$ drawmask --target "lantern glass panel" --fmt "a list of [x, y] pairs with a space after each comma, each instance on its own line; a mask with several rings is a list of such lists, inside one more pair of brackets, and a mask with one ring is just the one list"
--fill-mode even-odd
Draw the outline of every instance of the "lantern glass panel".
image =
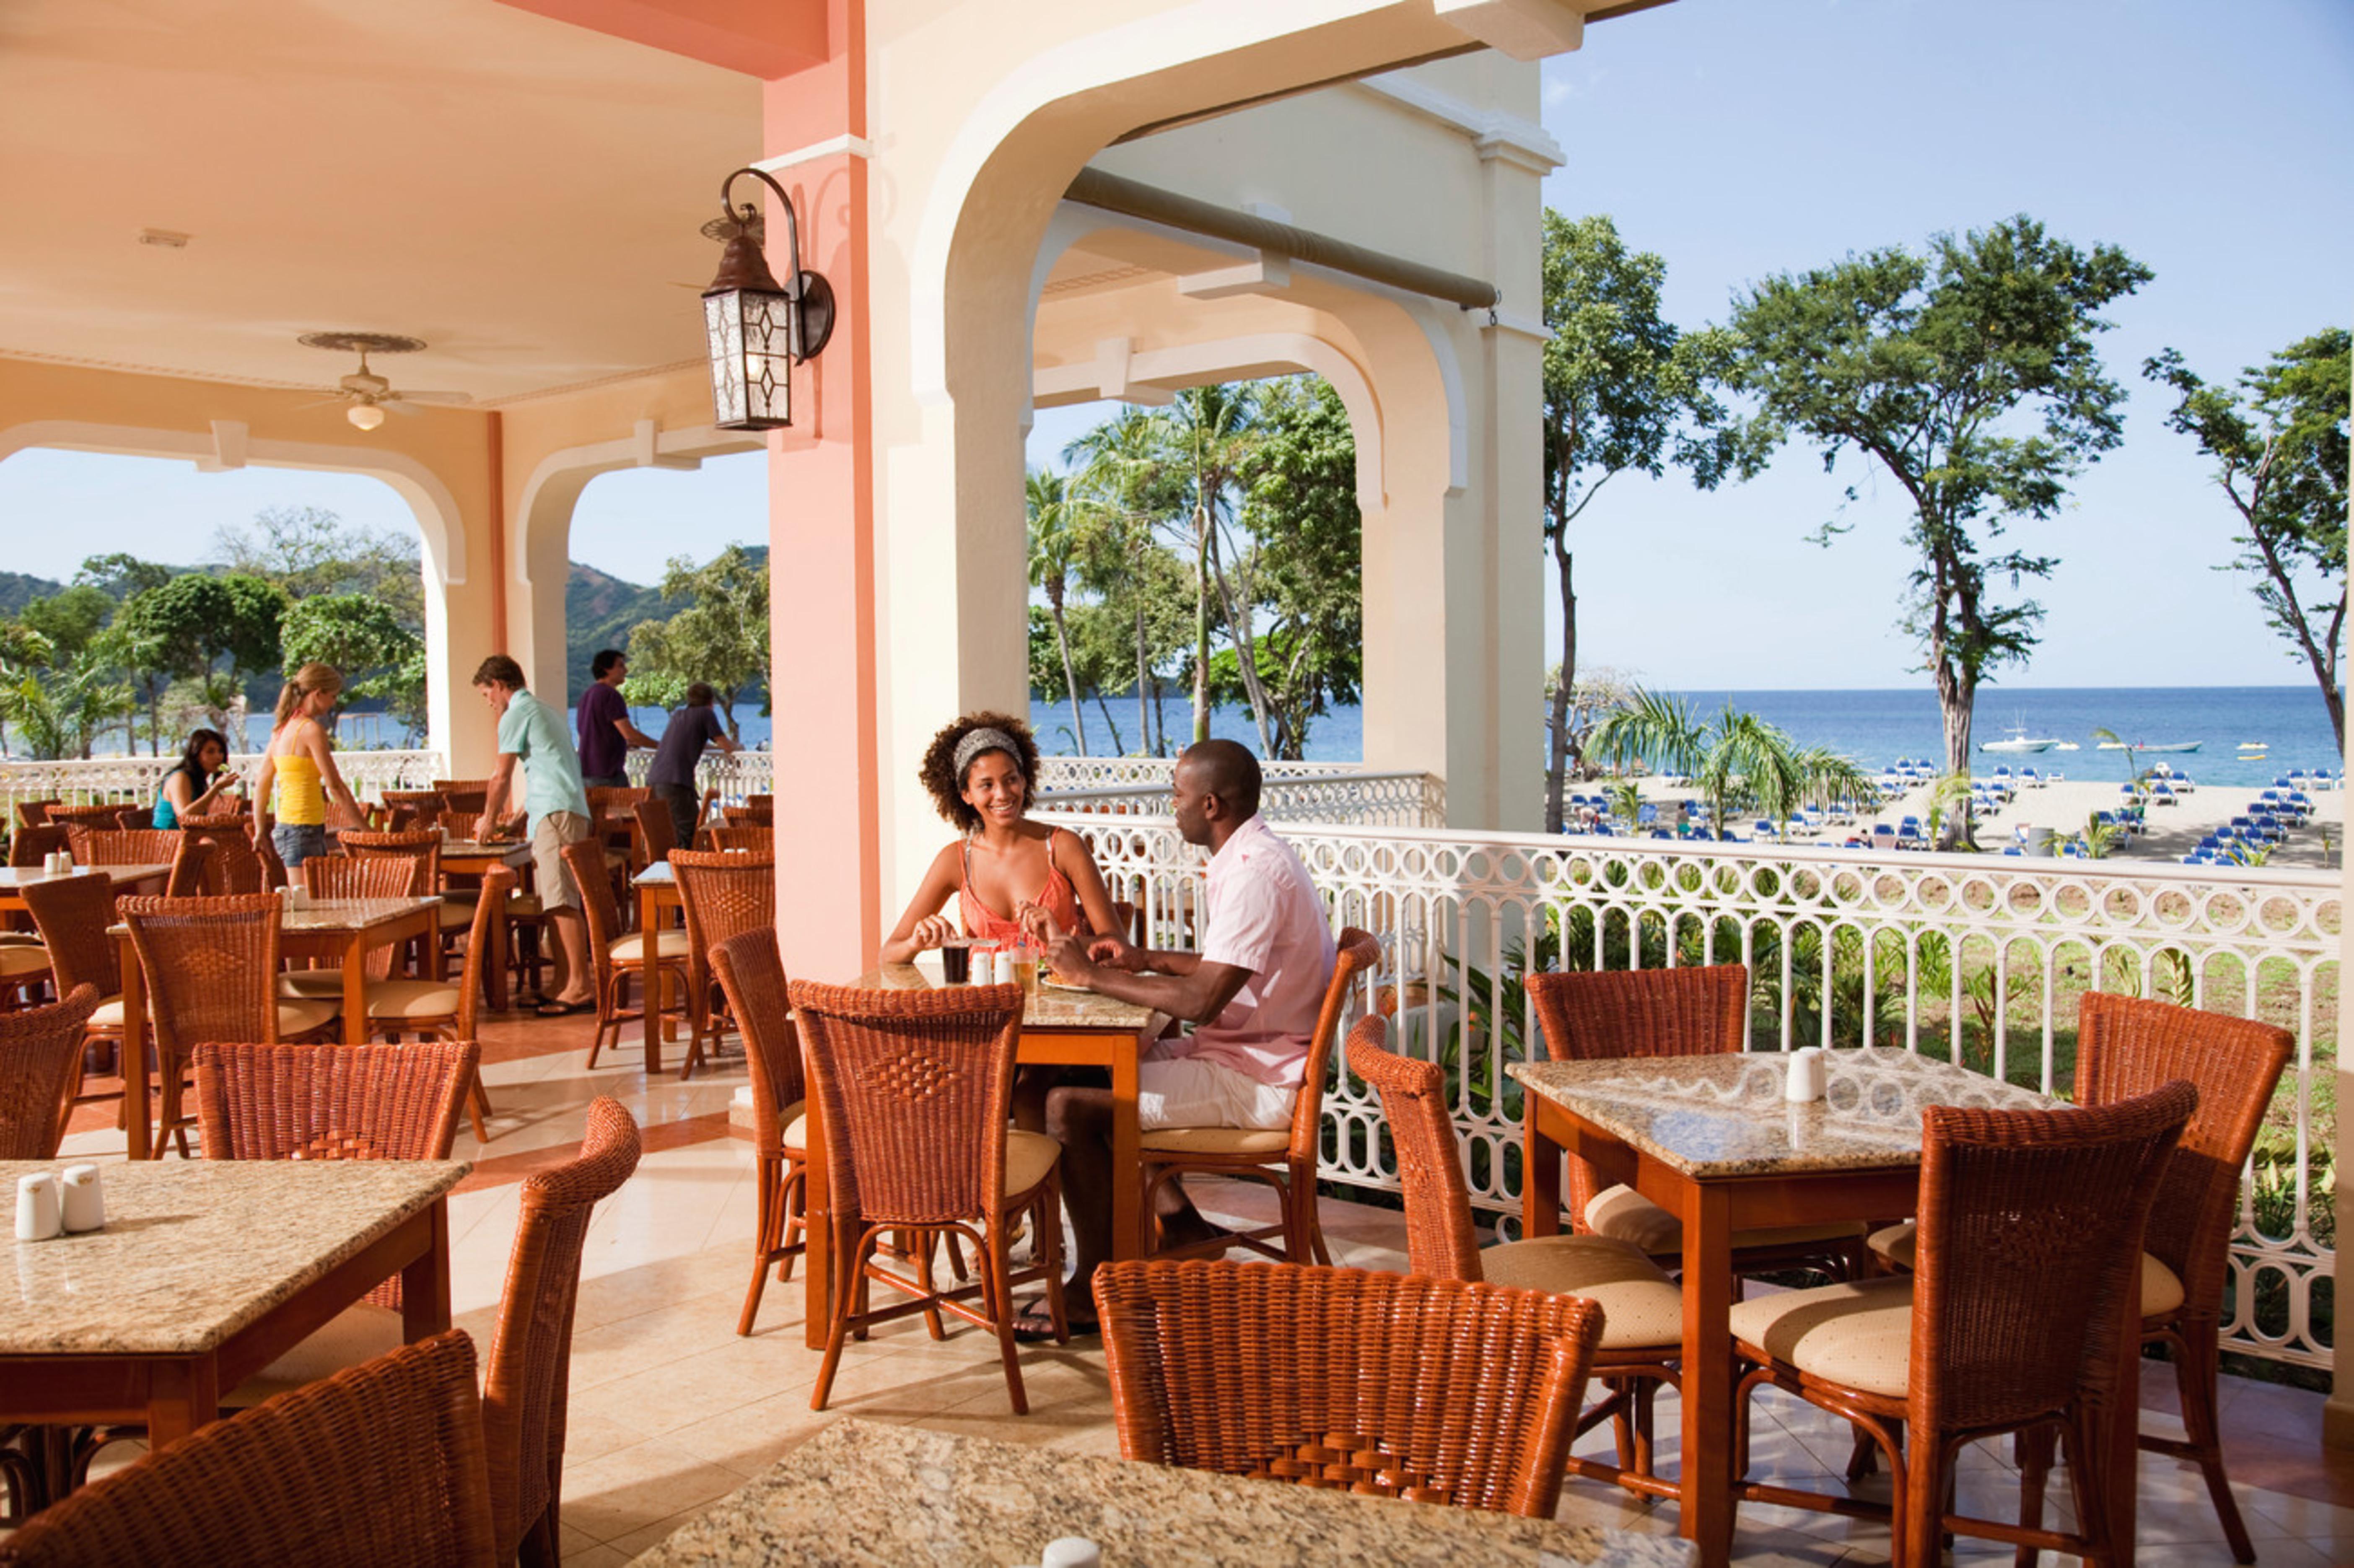
[[791, 301], [784, 292], [750, 289], [716, 291], [705, 297], [707, 338], [712, 367], [715, 424], [721, 429], [766, 429], [790, 425]]

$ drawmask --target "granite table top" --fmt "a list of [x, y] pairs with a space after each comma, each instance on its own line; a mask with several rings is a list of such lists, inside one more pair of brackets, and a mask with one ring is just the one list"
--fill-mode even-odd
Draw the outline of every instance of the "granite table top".
[[73, 872], [48, 874], [37, 866], [0, 867], [0, 891], [13, 891], [36, 884], [59, 880], [69, 876], [85, 875], [92, 872], [104, 872], [117, 885], [167, 875], [172, 868], [168, 863], [141, 863], [137, 864], [77, 865]]
[[[1077, 1029], [1119, 1033], [1159, 1033], [1167, 1018], [1150, 1007], [1119, 1001], [1080, 989], [1041, 982], [1025, 1002], [1023, 1022], [1024, 1029]], [[858, 977], [852, 984], [861, 989], [884, 990], [950, 989], [913, 964], [888, 965]]]
[[[210, 1351], [447, 1192], [472, 1170], [466, 1161], [371, 1160], [196, 1160], [105, 1164], [101, 1173], [108, 1224], [99, 1231], [28, 1243], [13, 1240], [13, 1272], [0, 1277], [0, 1355], [186, 1355]], [[58, 1171], [67, 1161], [0, 1161], [0, 1189], [12, 1196], [18, 1178], [38, 1171]]]
[[[393, 923], [410, 916], [419, 909], [444, 902], [439, 895], [389, 898], [311, 899], [299, 907], [289, 906], [281, 910], [280, 929], [285, 935], [347, 934]], [[128, 926], [118, 924], [108, 927], [110, 937], [128, 937]]]
[[1592, 1564], [1613, 1568], [1677, 1568], [1691, 1562], [1691, 1545], [1679, 1540], [1216, 1475], [843, 1418], [636, 1561], [641, 1568], [771, 1564], [967, 1564], [994, 1568], [1037, 1563], [1048, 1541], [1072, 1534], [1095, 1542], [1108, 1568], [1137, 1565], [1394, 1563]]
[[1826, 1051], [1828, 1089], [1822, 1101], [1793, 1104], [1783, 1098], [1788, 1057], [1777, 1053], [1510, 1064], [1507, 1071], [1530, 1090], [1624, 1140], [1636, 1150], [1695, 1179], [1899, 1167], [1920, 1162], [1921, 1111], [1930, 1106], [2048, 1110], [2064, 1102], [1898, 1048], [1868, 1047]]
[[634, 885], [661, 887], [675, 885], [675, 872], [667, 861], [653, 863], [636, 874], [632, 880]]
[[454, 859], [495, 859], [510, 863], [519, 864], [532, 857], [532, 845], [526, 841], [516, 839], [493, 841], [445, 840], [438, 852], [445, 861]]

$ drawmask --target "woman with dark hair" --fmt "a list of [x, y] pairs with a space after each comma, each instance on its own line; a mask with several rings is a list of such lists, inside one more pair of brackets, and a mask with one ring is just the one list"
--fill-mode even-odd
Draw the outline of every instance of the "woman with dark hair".
[[178, 764], [164, 778], [151, 822], [155, 829], [169, 830], [181, 826], [185, 818], [205, 815], [217, 797], [241, 783], [239, 777], [227, 769], [228, 746], [225, 736], [212, 728], [197, 727], [191, 732]]
[[904, 962], [963, 933], [981, 944], [1042, 946], [1064, 933], [1084, 930], [1109, 936], [1119, 931], [1109, 895], [1085, 844], [1067, 831], [1031, 822], [1026, 814], [1038, 764], [1037, 747], [1027, 724], [1007, 715], [985, 712], [963, 716], [938, 732], [926, 752], [919, 777], [943, 815], [961, 834], [939, 852], [881, 951], [883, 962]]

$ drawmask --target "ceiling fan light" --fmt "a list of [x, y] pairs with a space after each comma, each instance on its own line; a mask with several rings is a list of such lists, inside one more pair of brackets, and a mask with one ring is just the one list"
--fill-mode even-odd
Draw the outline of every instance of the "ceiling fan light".
[[371, 431], [383, 425], [386, 416], [382, 409], [371, 404], [355, 404], [346, 410], [346, 418], [352, 425], [364, 431]]

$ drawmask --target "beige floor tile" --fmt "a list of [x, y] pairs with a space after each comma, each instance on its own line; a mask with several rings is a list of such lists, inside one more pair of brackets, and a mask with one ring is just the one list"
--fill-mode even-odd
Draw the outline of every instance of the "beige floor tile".
[[562, 1520], [592, 1539], [607, 1542], [679, 1513], [699, 1510], [741, 1485], [742, 1475], [713, 1464], [679, 1446], [657, 1439], [640, 1443], [589, 1458], [567, 1458], [564, 1470]]

